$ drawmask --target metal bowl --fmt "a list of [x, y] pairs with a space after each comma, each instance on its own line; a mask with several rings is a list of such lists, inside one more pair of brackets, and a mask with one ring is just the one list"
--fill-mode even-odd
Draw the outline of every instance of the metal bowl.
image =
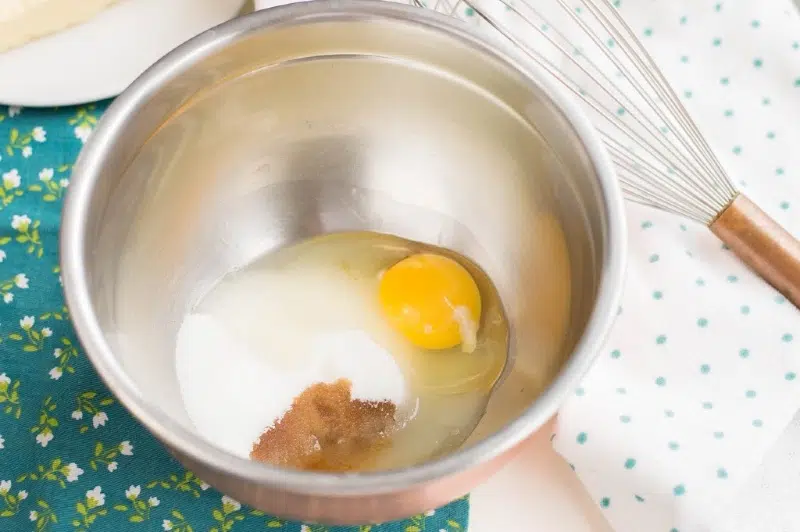
[[[573, 103], [533, 67], [454, 20], [420, 9], [384, 2], [315, 1], [258, 12], [221, 25], [185, 43], [146, 72], [110, 106], [76, 164], [63, 218], [61, 249], [65, 292], [75, 326], [91, 361], [114, 394], [182, 463], [225, 494], [279, 516], [332, 523], [378, 522], [404, 517], [445, 503], [464, 494], [507, 461], [515, 448], [551, 417], [593, 360], [616, 314], [622, 279], [625, 244], [622, 204], [613, 170], [592, 128]], [[174, 367], [174, 341], [182, 316], [222, 275], [275, 248], [321, 233], [362, 229], [379, 231], [450, 248], [480, 264], [498, 286], [512, 331], [509, 363], [478, 428], [461, 450], [408, 469], [352, 474], [322, 474], [277, 468], [232, 456], [197, 436], [183, 409]], [[552, 250], [533, 237], [555, 221], [568, 258], [566, 278], [552, 270]], [[561, 279], [570, 281], [561, 298], [544, 297]], [[220, 401], [231, 383], [219, 383]]]

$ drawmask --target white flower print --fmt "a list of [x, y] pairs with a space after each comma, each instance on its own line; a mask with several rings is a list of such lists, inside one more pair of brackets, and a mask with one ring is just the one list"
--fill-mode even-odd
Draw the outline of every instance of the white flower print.
[[38, 176], [40, 181], [46, 182], [51, 180], [53, 178], [54, 174], [54, 169], [52, 168], [44, 168], [39, 172]]
[[0, 437], [0, 449], [4, 449], [4, 443], [5, 441], [1, 434]]
[[103, 506], [105, 502], [105, 495], [102, 491], [101, 486], [97, 486], [94, 488], [86, 492], [86, 496], [87, 500], [91, 500], [95, 502], [95, 506]]
[[95, 429], [100, 426], [104, 426], [108, 418], [107, 414], [101, 411], [95, 414], [92, 419], [92, 424]]
[[49, 328], [46, 327], [41, 330], [41, 333], [44, 338], [52, 336], [52, 330]]
[[167, 531], [172, 530], [173, 526], [172, 522], [168, 519], [164, 519], [162, 523], [162, 527], [164, 531]]
[[10, 117], [12, 118], [20, 114], [22, 110], [22, 107], [18, 106], [9, 106], [8, 110], [9, 116]]
[[231, 498], [224, 494], [221, 499], [224, 507], [230, 508], [227, 513], [230, 513], [230, 511], [237, 511], [241, 508], [241, 504], [236, 500]]
[[4, 294], [3, 299], [3, 301], [7, 304], [13, 302], [14, 298], [14, 294], [9, 292], [9, 293]]
[[[62, 354], [62, 349], [60, 348], [56, 348], [53, 353], [53, 357], [55, 358], [59, 358]], [[82, 413], [79, 414], [80, 417], [75, 417], [75, 413], [74, 411], [73, 413], [73, 419], [81, 419], [82, 415]], [[77, 411], [75, 412], [80, 412], [81, 411]]]
[[0, 481], [0, 494], [4, 494], [8, 493], [11, 488], [11, 481], [9, 480], [4, 480]]
[[37, 511], [33, 510], [34, 511], [30, 511], [29, 516], [29, 520], [31, 521], [35, 521], [38, 519], [38, 515]]
[[47, 445], [54, 437], [53, 433], [48, 431], [49, 432], [40, 432], [36, 437], [36, 441], [41, 445], [44, 449]]
[[156, 497], [150, 497], [148, 500], [148, 505], [151, 507], [156, 507], [160, 504], [160, 500]]
[[72, 482], [77, 481], [80, 475], [84, 473], [83, 469], [79, 468], [76, 463], [71, 463], [66, 466], [66, 472], [65, 474], [67, 482]]
[[304, 524], [302, 526], [301, 524], [300, 532], [311, 532], [311, 528]]
[[92, 128], [88, 125], [83, 124], [74, 128], [74, 134], [76, 138], [80, 139], [82, 143], [86, 142], [92, 133]]
[[435, 510], [429, 510], [424, 513], [424, 514], [427, 518], [428, 517], [435, 515]]
[[61, 378], [63, 374], [63, 372], [61, 368], [57, 367], [53, 367], [49, 372], [50, 378], [53, 380], [57, 380]]
[[11, 382], [10, 378], [5, 374], [7, 373], [1, 373], [0, 376], [0, 383], [8, 384]]
[[83, 412], [80, 410], [74, 410], [71, 415], [72, 419], [77, 420], [83, 419], [82, 418], [83, 416]]
[[125, 491], [125, 495], [126, 499], [132, 500], [137, 498], [140, 495], [141, 489], [139, 485], [132, 485]]
[[4, 250], [0, 250], [0, 262], [3, 262], [5, 259], [6, 258], [6, 254]]
[[39, 143], [42, 143], [46, 141], [46, 131], [42, 126], [37, 126], [32, 130], [32, 134], [33, 140]]
[[63, 178], [59, 181], [60, 188], [68, 188], [70, 181], [69, 183], [69, 179]]
[[13, 169], [9, 171], [2, 174], [2, 178], [3, 182], [3, 186], [7, 189], [14, 189], [19, 187], [21, 182], [21, 177], [17, 169]]
[[26, 215], [13, 215], [12, 218], [11, 227], [16, 230], [22, 231], [26, 231], [31, 222], [31, 219]]
[[118, 465], [116, 461], [112, 461], [107, 465], [107, 469], [109, 472], [113, 472], [117, 469]]
[[201, 481], [201, 482], [200, 486], [199, 486], [202, 491], [206, 491], [210, 486], [206, 483]]
[[23, 289], [27, 289], [29, 286], [29, 280], [25, 273], [19, 273], [14, 278], [14, 282], [17, 287]]
[[27, 491], [23, 490], [22, 490], [18, 492], [18, 498], [19, 500], [23, 500], [27, 499], [28, 495]]
[[133, 447], [130, 443], [129, 441], [122, 441], [119, 446], [119, 450], [122, 455], [130, 456], [133, 455]]
[[35, 318], [32, 316], [25, 316], [19, 321], [21, 329], [27, 330], [31, 329], [35, 323]]
[[25, 146], [22, 150], [22, 155], [24, 158], [28, 158], [32, 155], [33, 151], [31, 146]]

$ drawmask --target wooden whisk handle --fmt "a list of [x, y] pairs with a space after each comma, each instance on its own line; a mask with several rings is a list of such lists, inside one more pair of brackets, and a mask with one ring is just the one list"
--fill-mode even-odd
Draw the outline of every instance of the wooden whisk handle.
[[797, 307], [800, 308], [800, 242], [747, 197], [741, 193], [718, 217], [710, 226], [711, 231], [719, 238], [746, 264], [755, 272], [775, 288]]

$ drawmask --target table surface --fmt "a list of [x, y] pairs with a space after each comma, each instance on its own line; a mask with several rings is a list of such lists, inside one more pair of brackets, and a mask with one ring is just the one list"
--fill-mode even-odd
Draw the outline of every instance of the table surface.
[[550, 424], [546, 426], [524, 444], [519, 456], [473, 492], [471, 497], [470, 532], [494, 532], [502, 530], [521, 530], [549, 532], [555, 530], [562, 532], [608, 532], [612, 530], [603, 517], [599, 508], [589, 495], [565, 461], [553, 450], [549, 440], [551, 432]]

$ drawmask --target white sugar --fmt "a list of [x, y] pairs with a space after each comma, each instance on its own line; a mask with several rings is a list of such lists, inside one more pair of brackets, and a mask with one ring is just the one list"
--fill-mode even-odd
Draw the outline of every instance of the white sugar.
[[319, 382], [333, 382], [341, 378], [351, 380], [353, 398], [369, 401], [389, 400], [400, 406], [406, 398], [406, 389], [403, 374], [391, 355], [372, 340], [365, 332], [357, 330], [328, 331], [312, 337], [310, 352], [287, 353], [288, 357], [301, 357], [303, 363], [293, 365], [295, 369], [270, 363], [273, 356], [266, 356], [240, 339], [220, 321], [207, 314], [192, 314], [187, 316], [179, 331], [176, 349], [176, 369], [187, 414], [201, 435], [225, 450], [242, 457], [248, 457], [254, 443], [264, 431], [282, 417], [290, 407], [294, 398], [309, 386]]
[[314, 367], [312, 373], [319, 382], [333, 382], [341, 377], [352, 382], [352, 398], [366, 401], [390, 401], [397, 405], [402, 405], [406, 395], [406, 386], [403, 375], [392, 355], [375, 343], [365, 332], [357, 330], [344, 330], [327, 332], [316, 336], [312, 343], [312, 352], [314, 359]]

